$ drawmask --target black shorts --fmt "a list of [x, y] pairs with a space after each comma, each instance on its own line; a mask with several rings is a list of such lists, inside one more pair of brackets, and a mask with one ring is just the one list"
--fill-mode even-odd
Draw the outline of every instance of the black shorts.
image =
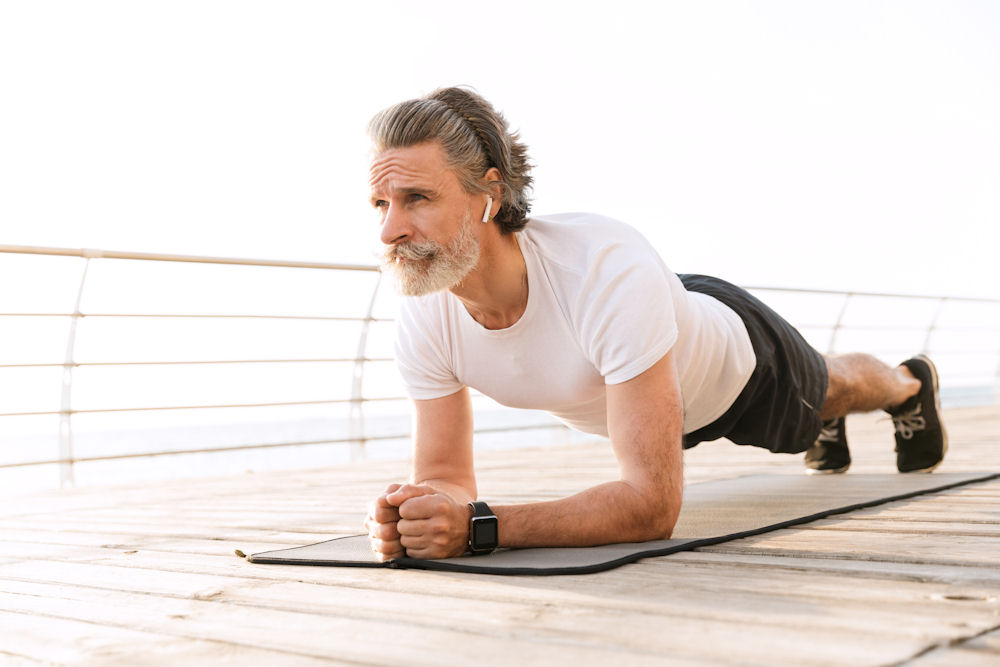
[[756, 357], [756, 366], [745, 387], [730, 408], [714, 422], [684, 436], [684, 448], [690, 448], [701, 442], [725, 437], [734, 443], [759, 446], [775, 452], [796, 453], [804, 451], [813, 444], [821, 429], [819, 413], [826, 396], [828, 376], [824, 358], [806, 342], [799, 332], [770, 308], [743, 289], [717, 278], [701, 275], [686, 274], [678, 276], [687, 290], [712, 296], [734, 310], [746, 325]]

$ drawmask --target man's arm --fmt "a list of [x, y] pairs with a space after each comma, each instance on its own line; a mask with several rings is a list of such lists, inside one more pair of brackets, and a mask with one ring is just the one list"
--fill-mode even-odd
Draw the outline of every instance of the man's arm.
[[474, 426], [471, 399], [467, 387], [453, 394], [434, 400], [415, 401], [414, 441], [413, 445], [412, 480], [415, 484], [431, 486], [450, 495], [464, 505], [476, 499], [477, 490], [475, 477], [473, 455], [473, 436]]
[[[649, 369], [630, 381], [606, 387], [609, 435], [621, 470], [621, 478], [557, 501], [492, 507], [499, 519], [501, 547], [578, 546], [668, 538], [680, 511], [683, 477], [681, 444], [684, 407], [671, 352]], [[459, 555], [466, 549], [469, 511], [465, 505], [476, 496], [472, 459], [472, 420], [466, 392], [462, 393], [418, 405], [414, 481], [422, 484], [400, 486], [384, 496], [386, 504], [398, 509], [398, 530], [408, 555], [420, 558], [435, 558]], [[466, 408], [457, 410], [462, 400], [463, 394]], [[383, 550], [384, 557], [395, 557]]]
[[620, 479], [591, 488], [564, 499], [542, 503], [494, 508], [499, 520], [501, 546], [511, 547], [562, 546], [589, 546], [608, 543], [641, 541], [669, 538], [677, 519], [682, 501], [683, 461], [681, 442], [683, 426], [683, 405], [672, 353], [668, 353], [648, 370], [629, 381], [607, 387], [607, 407], [609, 434], [621, 471]]
[[[384, 561], [407, 554], [414, 557], [441, 557], [424, 553], [436, 553], [446, 544], [450, 551], [460, 547], [455, 556], [463, 552], [466, 542], [469, 516], [468, 503], [476, 499], [477, 492], [473, 461], [473, 415], [468, 388], [438, 399], [413, 401], [415, 412], [412, 475], [411, 484], [391, 484], [370, 506], [365, 524], [369, 531], [373, 549]], [[401, 506], [406, 502], [402, 535], [399, 526]]]

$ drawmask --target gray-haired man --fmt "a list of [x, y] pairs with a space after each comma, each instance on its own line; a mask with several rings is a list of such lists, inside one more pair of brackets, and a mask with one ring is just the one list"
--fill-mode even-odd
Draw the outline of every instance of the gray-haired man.
[[[413, 470], [409, 483], [392, 484], [371, 504], [366, 522], [374, 551], [384, 560], [397, 557], [438, 558], [505, 547], [580, 546], [667, 538], [676, 522], [682, 499], [682, 448], [719, 437], [789, 453], [806, 452], [807, 470], [820, 473], [845, 472], [850, 463], [843, 418], [848, 413], [885, 409], [895, 416], [898, 467], [901, 472], [929, 472], [943, 460], [947, 438], [940, 422], [936, 372], [930, 360], [919, 355], [892, 369], [867, 354], [822, 357], [783, 319], [745, 291], [713, 277], [673, 274], [641, 234], [619, 222], [587, 213], [528, 217], [531, 176], [525, 148], [491, 104], [467, 89], [449, 88], [384, 109], [372, 121], [371, 201], [379, 217], [386, 261], [405, 296], [397, 340], [397, 362], [415, 407]], [[506, 405], [547, 410], [576, 429], [608, 436], [620, 466], [620, 479], [556, 501], [492, 507], [477, 501], [470, 386]]]

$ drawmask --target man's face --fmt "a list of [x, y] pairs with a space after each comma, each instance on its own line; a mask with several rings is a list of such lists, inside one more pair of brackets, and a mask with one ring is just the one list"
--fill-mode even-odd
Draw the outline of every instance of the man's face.
[[464, 191], [453, 169], [447, 164], [443, 150], [437, 142], [387, 150], [374, 156], [369, 173], [370, 199], [379, 216], [384, 253], [384, 266], [395, 274], [400, 291], [405, 295], [417, 296], [454, 287], [477, 265], [479, 258], [479, 244], [472, 206], [477, 197]]

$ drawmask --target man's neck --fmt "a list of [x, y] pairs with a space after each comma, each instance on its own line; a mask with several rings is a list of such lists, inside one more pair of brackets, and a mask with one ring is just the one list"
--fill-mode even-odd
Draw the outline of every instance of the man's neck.
[[518, 321], [525, 311], [528, 295], [527, 275], [525, 261], [514, 233], [483, 239], [479, 261], [475, 269], [460, 283], [450, 290], [460, 300], [473, 318], [486, 329], [495, 330], [508, 328]]

